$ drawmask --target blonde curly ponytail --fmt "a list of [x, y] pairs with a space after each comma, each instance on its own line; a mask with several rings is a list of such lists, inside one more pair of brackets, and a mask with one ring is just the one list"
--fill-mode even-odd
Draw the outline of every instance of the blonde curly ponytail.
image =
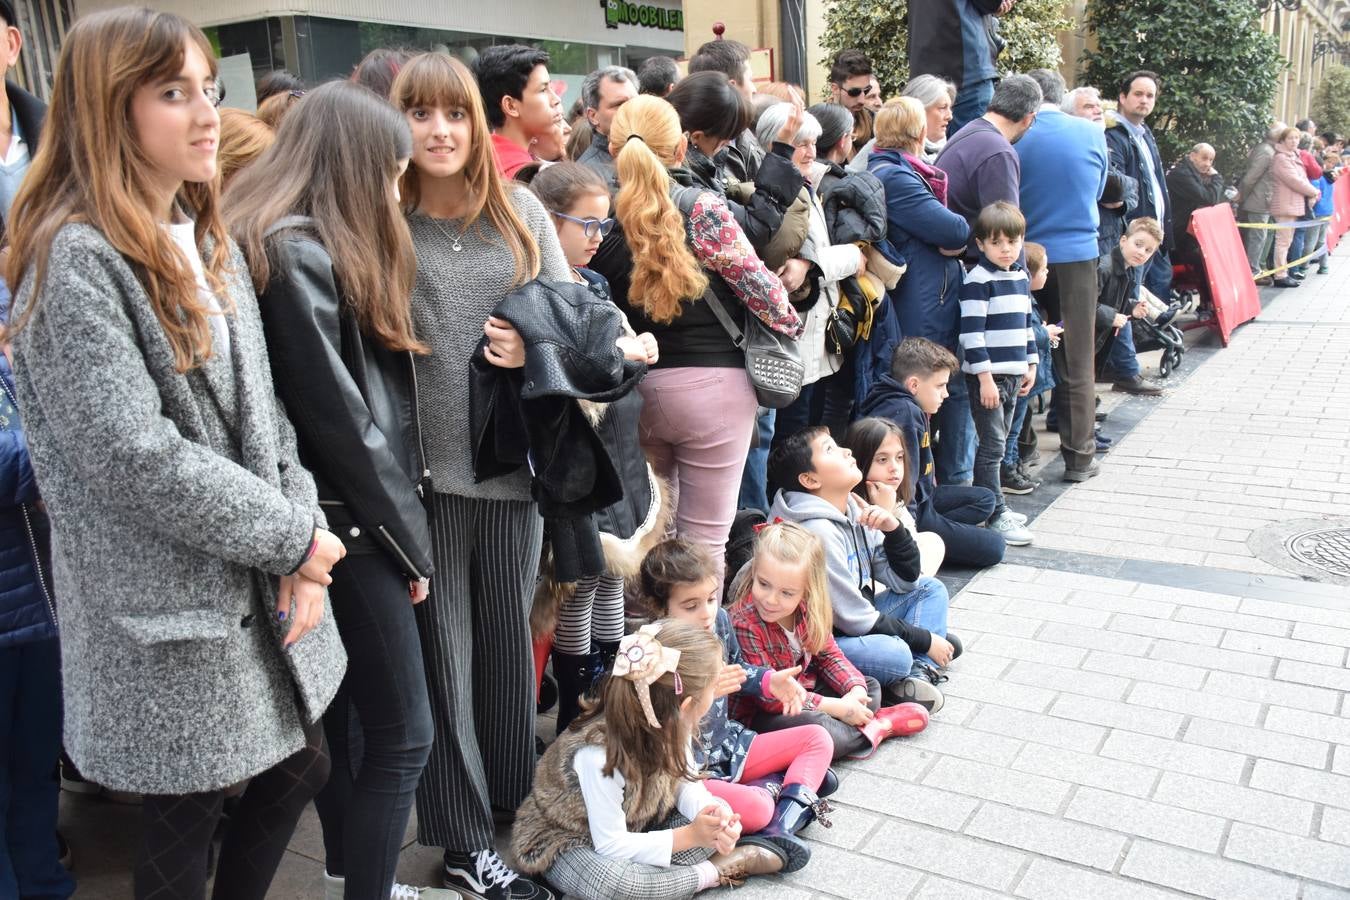
[[687, 244], [684, 218], [670, 197], [668, 167], [676, 164], [682, 141], [679, 118], [673, 107], [663, 99], [648, 95], [635, 98], [622, 105], [611, 126], [610, 138], [619, 186], [615, 211], [631, 251], [633, 263], [628, 302], [641, 307], [654, 322], [669, 323], [681, 314], [681, 301], [701, 297], [708, 285], [707, 277]]

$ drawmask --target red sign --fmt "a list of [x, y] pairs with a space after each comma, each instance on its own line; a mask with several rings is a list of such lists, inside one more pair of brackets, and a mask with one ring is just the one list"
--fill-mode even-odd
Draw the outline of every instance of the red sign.
[[1244, 247], [1231, 207], [1227, 203], [1195, 210], [1189, 228], [1199, 244], [1215, 313], [1215, 322], [1225, 347], [1236, 327], [1258, 316], [1261, 310], [1258, 291], [1251, 274]]

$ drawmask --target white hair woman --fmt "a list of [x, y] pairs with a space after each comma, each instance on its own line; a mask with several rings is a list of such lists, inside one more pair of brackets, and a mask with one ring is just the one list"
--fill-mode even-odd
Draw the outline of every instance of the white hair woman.
[[926, 118], [926, 127], [922, 157], [926, 162], [933, 163], [948, 138], [947, 129], [952, 119], [952, 110], [957, 92], [956, 85], [935, 75], [925, 74], [913, 78], [904, 88], [901, 95], [915, 98], [923, 105]]

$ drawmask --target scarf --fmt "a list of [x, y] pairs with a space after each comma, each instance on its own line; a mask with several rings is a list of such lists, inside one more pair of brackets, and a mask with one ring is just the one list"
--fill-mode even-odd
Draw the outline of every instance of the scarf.
[[947, 206], [947, 176], [945, 172], [902, 149], [900, 152], [925, 182], [938, 200], [943, 206]]

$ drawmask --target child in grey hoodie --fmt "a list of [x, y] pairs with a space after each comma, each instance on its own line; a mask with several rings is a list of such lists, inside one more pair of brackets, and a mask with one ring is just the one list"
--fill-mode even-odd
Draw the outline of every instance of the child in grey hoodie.
[[[863, 476], [850, 451], [836, 444], [826, 428], [815, 426], [794, 434], [773, 450], [768, 466], [769, 483], [778, 489], [769, 519], [797, 522], [820, 538], [826, 553], [829, 589], [838, 646], [859, 670], [881, 683], [886, 703], [916, 702], [935, 713], [945, 701], [937, 685], [947, 677], [938, 672], [960, 653], [960, 642], [947, 634], [948, 594], [940, 580], [920, 576], [919, 551], [912, 537], [893, 514], [894, 496], [887, 505], [880, 496], [866, 504], [852, 492]], [[869, 497], [886, 486], [869, 484]]]

